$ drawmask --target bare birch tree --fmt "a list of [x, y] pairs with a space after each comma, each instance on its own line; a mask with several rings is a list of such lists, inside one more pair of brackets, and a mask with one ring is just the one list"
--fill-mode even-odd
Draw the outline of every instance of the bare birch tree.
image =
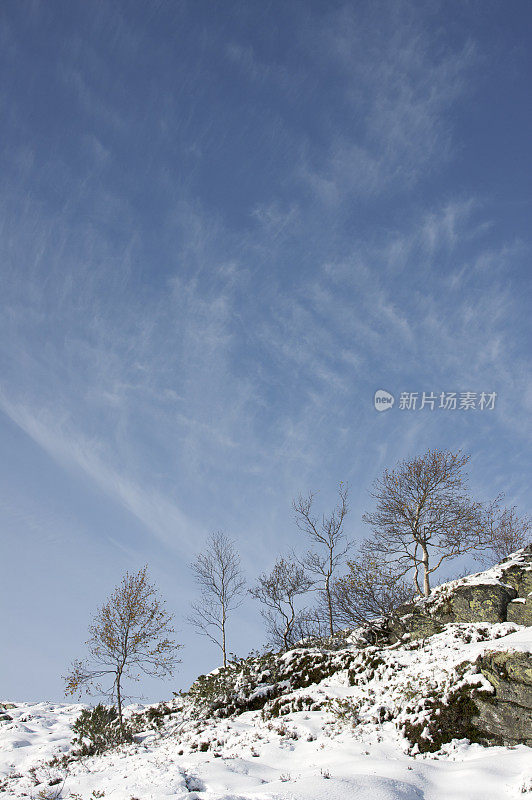
[[294, 561], [290, 562], [281, 557], [276, 563], [269, 575], [264, 573], [259, 576], [257, 585], [250, 590], [251, 595], [265, 606], [260, 612], [267, 623], [271, 644], [281, 647], [286, 650], [293, 646], [301, 637], [302, 633], [301, 625], [305, 617], [305, 609], [298, 609], [297, 604], [298, 599], [312, 588], [313, 582], [301, 565]]
[[488, 537], [488, 552], [482, 555], [479, 560], [486, 566], [497, 563], [507, 558], [516, 551], [532, 543], [532, 520], [528, 517], [519, 517], [515, 506], [497, 509], [490, 527]]
[[311, 492], [306, 496], [299, 495], [297, 499], [293, 501], [293, 510], [298, 528], [308, 536], [311, 542], [318, 550], [310, 549], [302, 560], [302, 565], [308, 572], [316, 577], [315, 586], [321, 591], [326, 610], [327, 623], [330, 635], [334, 636], [334, 604], [332, 590], [333, 581], [339, 567], [343, 564], [352, 545], [345, 540], [344, 523], [349, 510], [348, 503], [348, 486], [340, 483], [338, 491], [339, 495], [339, 500], [333, 512], [328, 516], [323, 515], [321, 519], [313, 513], [313, 505], [316, 494]]
[[187, 619], [200, 634], [204, 635], [220, 648], [223, 656], [223, 666], [227, 666], [227, 624], [229, 613], [241, 604], [245, 588], [245, 581], [241, 570], [240, 559], [233, 541], [220, 531], [210, 535], [204, 552], [198, 555], [192, 565], [192, 570], [201, 593], [200, 600], [192, 604], [192, 612]]
[[[471, 456], [447, 450], [428, 450], [425, 454], [401, 462], [392, 470], [385, 470], [381, 478], [375, 481], [371, 495], [376, 501], [376, 510], [362, 517], [373, 528], [373, 536], [365, 541], [366, 552], [373, 553], [376, 558], [388, 562], [402, 578], [411, 571], [416, 590], [427, 597], [430, 592], [430, 577], [444, 561], [467, 552], [487, 547], [487, 533], [491, 525], [494, 504], [487, 508], [469, 498], [467, 492], [467, 475], [463, 472]], [[420, 583], [420, 572], [422, 579], [422, 589]]]
[[[88, 657], [85, 661], [79, 660], [74, 661], [70, 673], [65, 677], [67, 694], [81, 694], [83, 688], [89, 693], [102, 694], [116, 701], [120, 727], [123, 734], [123, 679], [139, 681], [142, 673], [160, 678], [171, 674], [179, 661], [177, 652], [181, 645], [176, 644], [171, 638], [175, 632], [172, 626], [172, 616], [166, 612], [163, 601], [158, 597], [155, 587], [149, 582], [146, 565], [136, 574], [127, 573], [106, 603], [97, 612], [89, 628]], [[99, 681], [111, 678], [111, 684], [104, 687]]]

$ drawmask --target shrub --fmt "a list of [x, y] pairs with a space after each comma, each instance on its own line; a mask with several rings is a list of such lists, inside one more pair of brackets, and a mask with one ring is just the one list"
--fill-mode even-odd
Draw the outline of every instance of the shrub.
[[168, 703], [162, 702], [155, 706], [150, 706], [143, 711], [134, 713], [129, 717], [128, 721], [130, 733], [136, 733], [145, 729], [159, 730], [162, 728], [165, 718], [175, 713], [176, 708]]
[[323, 706], [323, 702], [313, 697], [304, 695], [280, 696], [267, 703], [263, 709], [261, 715], [264, 720], [289, 714], [302, 711], [319, 711]]
[[424, 720], [417, 722], [407, 721], [404, 725], [404, 734], [413, 746], [417, 745], [419, 753], [435, 752], [441, 749], [442, 745], [456, 739], [466, 738], [471, 742], [486, 744], [486, 737], [475, 726], [472, 719], [478, 715], [478, 708], [472, 695], [479, 697], [490, 698], [489, 693], [476, 690], [471, 687], [462, 686], [442, 698], [435, 693], [425, 698], [424, 705], [427, 713]]
[[339, 722], [349, 725], [354, 728], [360, 721], [359, 712], [359, 701], [351, 698], [336, 698], [328, 703], [328, 709]]
[[84, 709], [72, 725], [73, 730], [76, 735], [73, 742], [77, 746], [76, 755], [93, 755], [101, 753], [124, 742], [132, 741], [132, 733], [130, 728], [126, 725], [120, 730], [119, 717], [115, 706], [106, 707], [102, 704], [99, 704], [92, 709]]
[[375, 647], [368, 647], [365, 651], [361, 651], [348, 668], [348, 679], [349, 685], [353, 686], [367, 683], [373, 679], [378, 668], [385, 664], [384, 660], [379, 656]]

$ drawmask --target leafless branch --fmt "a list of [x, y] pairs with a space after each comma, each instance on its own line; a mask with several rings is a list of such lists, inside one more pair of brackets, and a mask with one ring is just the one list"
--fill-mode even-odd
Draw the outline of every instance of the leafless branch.
[[241, 604], [245, 588], [245, 581], [241, 570], [240, 559], [234, 544], [222, 531], [210, 535], [204, 552], [198, 555], [192, 565], [193, 574], [200, 589], [200, 599], [192, 605], [192, 612], [187, 619], [200, 634], [204, 635], [220, 648], [222, 652], [224, 667], [227, 663], [227, 622], [230, 612]]
[[374, 484], [372, 496], [376, 502], [376, 510], [363, 516], [365, 521], [372, 527], [373, 535], [365, 541], [365, 549], [378, 559], [388, 563], [403, 576], [413, 570], [415, 584], [419, 590], [418, 578], [420, 570], [423, 576], [423, 592], [427, 597], [430, 592], [430, 576], [443, 561], [470, 551], [487, 547], [487, 540], [494, 508], [472, 500], [468, 497], [465, 469], [470, 457], [461, 453], [444, 450], [428, 450], [424, 455], [402, 461], [392, 470], [386, 470]]
[[492, 517], [492, 523], [489, 529], [488, 541], [489, 547], [487, 553], [481, 555], [479, 559], [486, 567], [505, 559], [518, 550], [532, 543], [532, 521], [529, 516], [519, 517], [515, 506], [501, 509], [497, 506]]
[[349, 511], [348, 500], [348, 488], [347, 484], [340, 483], [338, 491], [339, 497], [338, 503], [330, 515], [319, 518], [313, 513], [315, 494], [311, 492], [305, 496], [300, 495], [293, 502], [293, 508], [296, 525], [307, 536], [315, 547], [307, 552], [301, 563], [308, 572], [316, 577], [316, 586], [321, 591], [326, 603], [329, 635], [334, 635], [334, 612], [332, 590], [333, 581], [339, 567], [344, 563], [353, 544], [345, 541], [344, 527], [345, 519]]
[[256, 586], [250, 590], [251, 595], [264, 605], [261, 613], [267, 624], [271, 644], [287, 649], [294, 645], [302, 636], [302, 621], [306, 610], [298, 608], [297, 604], [298, 598], [310, 590], [313, 585], [313, 581], [299, 564], [281, 558], [276, 563], [271, 573], [260, 575]]
[[387, 563], [376, 559], [369, 554], [361, 552], [356, 560], [349, 561], [347, 574], [335, 581], [333, 587], [333, 596], [336, 620], [339, 625], [345, 627], [355, 627], [380, 617], [388, 616], [400, 605], [412, 600], [414, 593], [412, 585], [408, 583]]

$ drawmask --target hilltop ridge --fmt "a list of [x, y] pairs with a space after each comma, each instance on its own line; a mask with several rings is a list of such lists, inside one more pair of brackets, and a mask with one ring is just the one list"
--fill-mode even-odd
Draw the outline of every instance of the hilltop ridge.
[[394, 615], [329, 639], [305, 641], [287, 652], [254, 654], [198, 678], [187, 693], [153, 707], [131, 706], [127, 713], [136, 730], [133, 742], [81, 760], [72, 757], [72, 723], [83, 707], [78, 705], [16, 703], [0, 726], [1, 798], [37, 796], [40, 791], [51, 791], [65, 778], [59, 798], [112, 797], [121, 800], [156, 798], [221, 800], [351, 798], [400, 798], [404, 800], [492, 800], [532, 793], [532, 627], [529, 616], [532, 588], [532, 549], [530, 545], [495, 567], [436, 587], [429, 598], [399, 608]]

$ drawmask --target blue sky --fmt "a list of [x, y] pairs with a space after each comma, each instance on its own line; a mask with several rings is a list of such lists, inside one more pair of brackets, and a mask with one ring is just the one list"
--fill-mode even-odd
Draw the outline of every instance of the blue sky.
[[[530, 46], [532, 8], [529, 2], [233, 2], [53, 2], [6, 0], [1, 7], [0, 266], [0, 516], [2, 532], [1, 628], [5, 651], [0, 677], [4, 697], [63, 699], [61, 674], [82, 651], [89, 617], [126, 571], [147, 564], [176, 619], [184, 662], [173, 680], [140, 687], [148, 698], [167, 696], [219, 662], [216, 651], [184, 622], [194, 590], [188, 565], [210, 531], [222, 529], [237, 541], [250, 583], [285, 550], [302, 544], [289, 510], [292, 496], [313, 488], [324, 511], [332, 505], [339, 480], [351, 484], [350, 537], [359, 542], [365, 532], [360, 516], [371, 507], [368, 489], [385, 467], [430, 447], [462, 448], [471, 454], [471, 489], [484, 500], [504, 490], [508, 502], [529, 513], [532, 383], [530, 378], [532, 61]], [[400, 409], [400, 392], [497, 392], [493, 410]], [[245, 602], [232, 629], [231, 649], [242, 654], [263, 642], [262, 621], [252, 600]], [[372, 402], [378, 388], [395, 394], [394, 408], [378, 414]]]

